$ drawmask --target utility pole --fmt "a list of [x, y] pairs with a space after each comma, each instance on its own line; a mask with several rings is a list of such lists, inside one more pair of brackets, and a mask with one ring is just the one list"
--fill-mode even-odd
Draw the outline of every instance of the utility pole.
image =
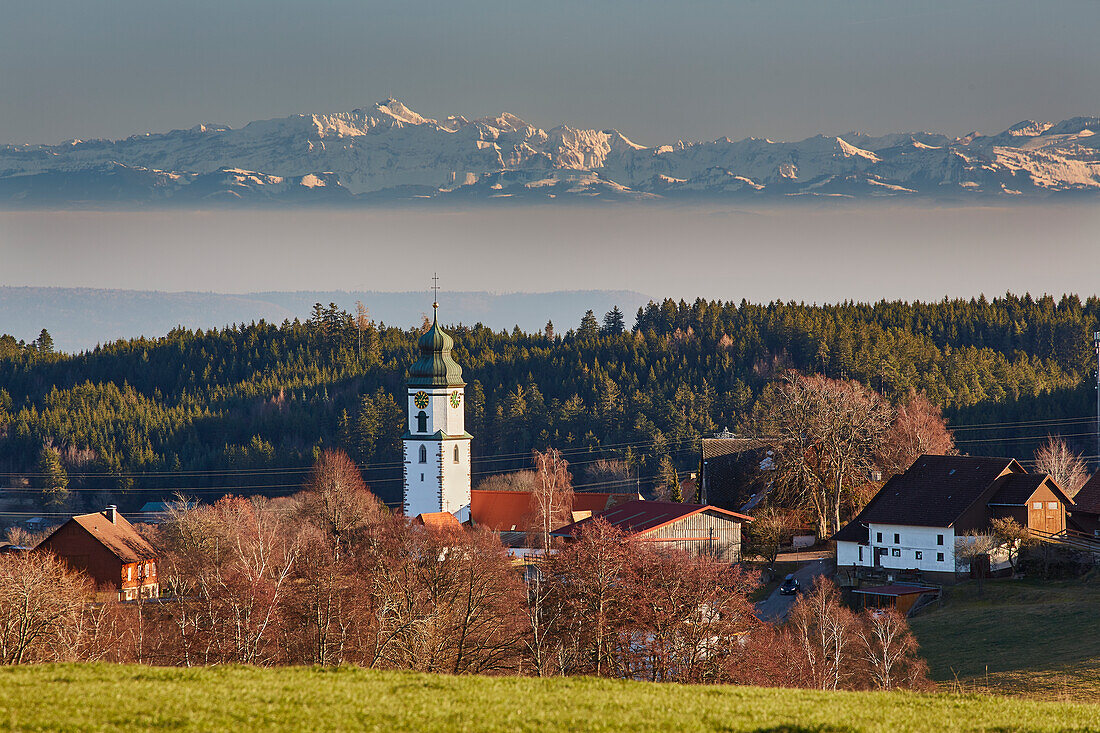
[[1094, 331], [1094, 345], [1097, 356], [1097, 416], [1096, 455], [1095, 463], [1100, 469], [1100, 331]]

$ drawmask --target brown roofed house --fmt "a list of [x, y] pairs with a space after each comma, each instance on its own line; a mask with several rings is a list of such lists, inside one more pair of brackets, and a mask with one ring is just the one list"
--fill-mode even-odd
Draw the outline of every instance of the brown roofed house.
[[87, 575], [95, 585], [98, 598], [116, 597], [120, 600], [132, 600], [140, 597], [151, 598], [159, 595], [159, 588], [156, 551], [113, 506], [108, 506], [105, 511], [75, 516], [62, 525], [36, 546], [35, 551], [48, 551], [65, 560], [70, 567]]
[[890, 479], [855, 518], [835, 534], [838, 567], [877, 568], [887, 571], [918, 571], [947, 581], [967, 564], [956, 560], [956, 542], [965, 542], [967, 532], [989, 533], [992, 519], [1011, 517], [1038, 536], [1058, 535], [1066, 530], [1066, 512], [1073, 507], [1073, 502], [1050, 477], [1044, 474], [1029, 474], [1013, 458], [923, 455], [905, 472]]

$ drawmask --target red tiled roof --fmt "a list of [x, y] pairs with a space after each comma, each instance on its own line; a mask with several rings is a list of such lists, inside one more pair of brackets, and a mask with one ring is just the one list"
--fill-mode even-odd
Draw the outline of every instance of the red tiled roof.
[[704, 511], [714, 511], [730, 517], [744, 521], [752, 521], [751, 517], [708, 505], [686, 504], [681, 503], [634, 500], [603, 511], [591, 517], [561, 528], [553, 533], [558, 536], [576, 536], [583, 526], [597, 518], [601, 518], [627, 535], [643, 534], [657, 529], [670, 523]]
[[494, 531], [525, 531], [532, 520], [534, 513], [531, 492], [499, 490], [471, 490], [470, 516], [472, 524], [484, 526]]
[[123, 563], [133, 563], [156, 558], [157, 552], [133, 527], [122, 515], [116, 512], [116, 520], [113, 524], [103, 512], [73, 516], [70, 521], [76, 523], [94, 537]]
[[449, 512], [441, 511], [443, 512], [420, 513], [414, 520], [415, 523], [432, 529], [449, 530], [454, 530], [461, 529], [461, 524], [454, 515]]
[[[472, 523], [486, 527], [494, 531], [526, 531], [536, 513], [533, 504], [533, 493], [525, 491], [490, 490], [472, 490], [470, 510]], [[585, 511], [598, 512], [627, 500], [633, 499], [638, 494], [628, 493], [588, 492], [575, 492], [572, 511]]]

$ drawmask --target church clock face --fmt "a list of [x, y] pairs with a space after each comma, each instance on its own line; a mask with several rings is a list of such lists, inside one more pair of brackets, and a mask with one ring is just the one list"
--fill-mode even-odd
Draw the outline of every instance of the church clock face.
[[462, 395], [457, 389], [451, 393], [450, 398], [450, 403], [453, 408], [458, 408], [461, 403], [461, 399]]
[[429, 403], [429, 397], [425, 392], [421, 390], [414, 395], [414, 403], [417, 408], [422, 409], [426, 408]]

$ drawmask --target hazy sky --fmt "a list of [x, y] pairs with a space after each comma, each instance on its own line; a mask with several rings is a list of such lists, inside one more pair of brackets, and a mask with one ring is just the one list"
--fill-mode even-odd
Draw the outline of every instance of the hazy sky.
[[476, 116], [508, 110], [546, 128], [563, 122], [600, 128], [615, 127], [642, 143], [755, 135], [792, 140], [820, 132], [929, 130], [960, 135], [974, 129], [996, 132], [1024, 118], [1054, 119], [1100, 113], [1100, 62], [1097, 53], [1100, 1], [956, 0], [933, 2], [882, 0], [715, 0], [711, 2], [627, 0], [515, 0], [511, 2], [314, 0], [179, 0], [37, 0], [6, 3], [0, 21], [0, 143], [55, 142], [74, 137], [116, 137], [215, 122], [232, 124], [295, 113], [350, 110], [393, 94], [423, 114]]
[[478, 207], [460, 212], [426, 208], [385, 211], [57, 212], [0, 212], [0, 285], [81, 286], [133, 289], [238, 292], [273, 290], [427, 290], [433, 270], [439, 272], [442, 290], [520, 292], [586, 289], [628, 289], [659, 297], [835, 302], [844, 300], [925, 299], [1031, 292], [1094, 294], [1100, 281], [1100, 258], [1095, 254], [1100, 211], [1095, 205], [952, 207], [876, 204], [849, 205], [785, 206], [748, 212], [734, 207], [647, 206]]

